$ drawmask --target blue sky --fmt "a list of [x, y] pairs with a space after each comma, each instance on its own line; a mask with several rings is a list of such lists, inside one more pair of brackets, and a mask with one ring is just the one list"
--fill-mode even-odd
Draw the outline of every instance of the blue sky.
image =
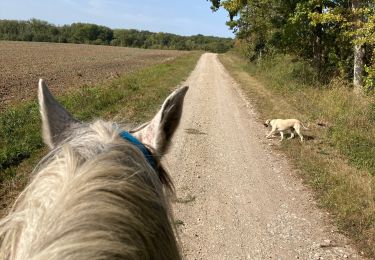
[[147, 30], [155, 32], [167, 32], [182, 35], [189, 35], [198, 34], [219, 36], [226, 37], [233, 37], [232, 33], [224, 23], [228, 19], [228, 15], [224, 10], [214, 13], [210, 10], [210, 3], [205, 0], [107, 0], [0, 0], [0, 19], [9, 19], [26, 20], [33, 18], [44, 20], [57, 25], [69, 24], [75, 22], [82, 22], [93, 23], [107, 26], [111, 28], [118, 28]]

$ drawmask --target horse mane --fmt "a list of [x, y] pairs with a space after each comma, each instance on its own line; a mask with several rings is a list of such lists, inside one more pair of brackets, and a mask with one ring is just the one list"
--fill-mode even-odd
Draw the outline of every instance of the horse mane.
[[111, 122], [96, 121], [92, 124], [74, 129], [62, 146], [58, 146], [43, 158], [32, 174], [30, 183], [17, 199], [8, 216], [0, 221], [0, 259], [120, 259], [179, 259], [180, 255], [174, 232], [173, 218], [170, 212], [169, 200], [165, 194], [165, 189], [174, 190], [171, 180], [156, 154], [154, 159], [157, 163], [156, 172], [149, 164], [138, 148], [118, 136], [118, 131]]

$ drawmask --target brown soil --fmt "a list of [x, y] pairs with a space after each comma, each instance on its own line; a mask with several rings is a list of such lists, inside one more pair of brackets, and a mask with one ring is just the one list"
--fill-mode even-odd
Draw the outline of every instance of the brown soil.
[[48, 43], [0, 41], [0, 110], [8, 105], [31, 99], [36, 97], [36, 91], [37, 83], [39, 78], [45, 78], [54, 93], [63, 93], [73, 88], [85, 85], [98, 83], [103, 81], [137, 69], [149, 65], [162, 62], [184, 54], [184, 51], [150, 50], [120, 47], [87, 45]]

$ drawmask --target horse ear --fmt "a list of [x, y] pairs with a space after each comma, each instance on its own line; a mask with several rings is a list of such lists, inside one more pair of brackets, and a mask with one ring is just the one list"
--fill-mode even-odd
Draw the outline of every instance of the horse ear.
[[46, 144], [52, 149], [63, 139], [63, 132], [68, 128], [74, 124], [79, 122], [71, 116], [69, 112], [61, 105], [58, 102], [52, 95], [48, 89], [43, 79], [39, 79], [38, 98], [41, 116], [42, 120], [42, 125], [43, 139]]
[[189, 87], [187, 85], [176, 90], [171, 94], [167, 98], [164, 102], [161, 108], [158, 112], [150, 122], [130, 132], [136, 137], [136, 138], [144, 144], [152, 148], [160, 155], [166, 152], [171, 139], [180, 121], [183, 105], [185, 95]]

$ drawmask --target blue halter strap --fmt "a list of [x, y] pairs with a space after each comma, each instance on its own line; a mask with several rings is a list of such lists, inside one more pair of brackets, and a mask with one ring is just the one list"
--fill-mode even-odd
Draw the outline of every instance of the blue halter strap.
[[156, 169], [156, 163], [151, 153], [144, 144], [143, 144], [137, 139], [128, 132], [126, 131], [124, 131], [119, 134], [123, 139], [124, 139], [128, 141], [137, 147], [144, 155], [151, 166], [155, 169]]

